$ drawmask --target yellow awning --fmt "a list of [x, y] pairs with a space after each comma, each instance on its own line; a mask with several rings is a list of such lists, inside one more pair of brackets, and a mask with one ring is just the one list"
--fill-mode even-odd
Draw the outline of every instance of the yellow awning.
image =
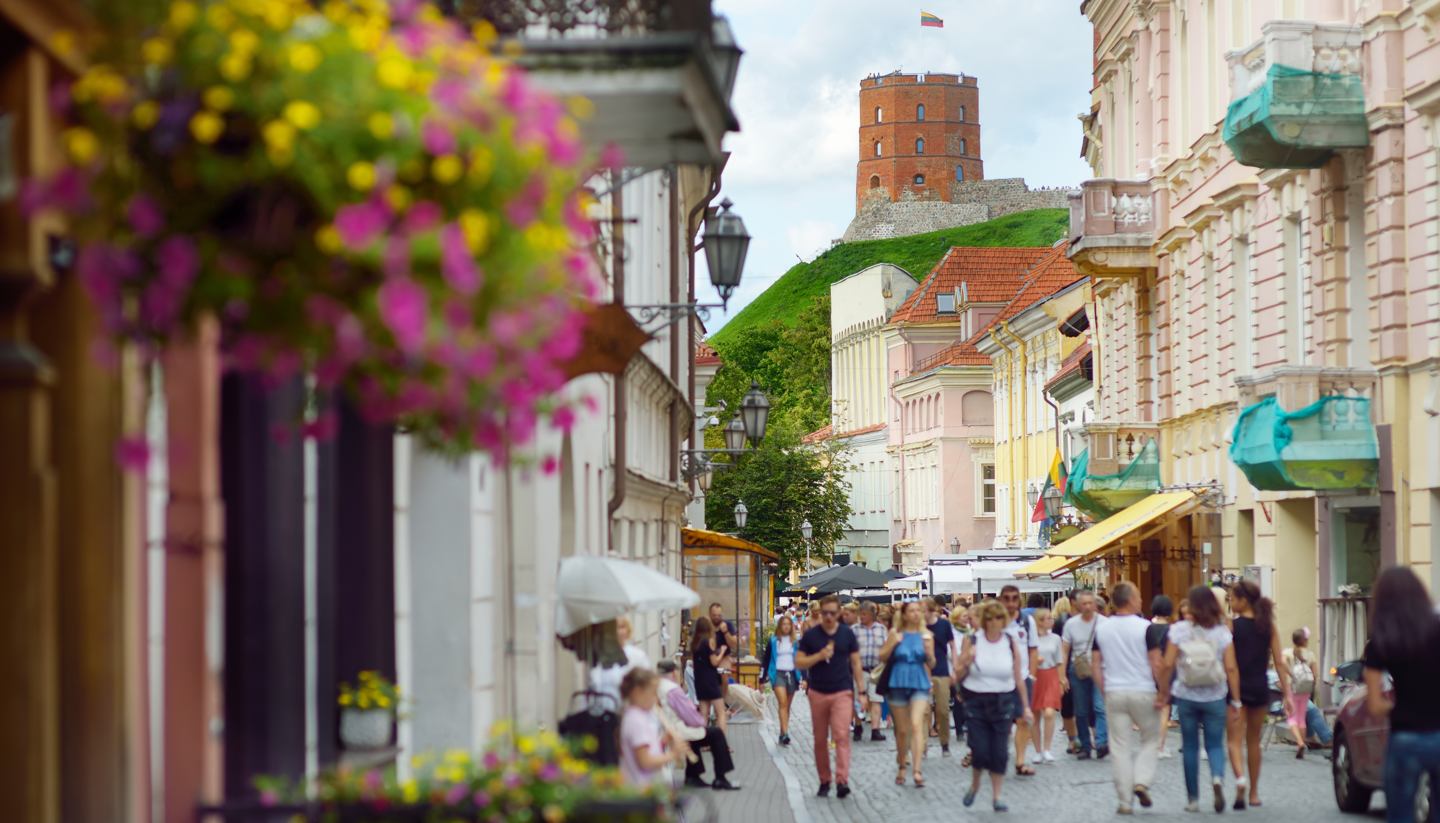
[[1187, 490], [1152, 494], [1051, 549], [1047, 556], [1017, 571], [1016, 576], [1051, 576], [1058, 572], [1097, 560], [1123, 540], [1149, 523], [1199, 501], [1199, 492]]
[[779, 561], [778, 554], [755, 543], [738, 537], [712, 531], [685, 527], [681, 529], [682, 547], [688, 549], [698, 549], [721, 548], [747, 552], [759, 555], [773, 561]]

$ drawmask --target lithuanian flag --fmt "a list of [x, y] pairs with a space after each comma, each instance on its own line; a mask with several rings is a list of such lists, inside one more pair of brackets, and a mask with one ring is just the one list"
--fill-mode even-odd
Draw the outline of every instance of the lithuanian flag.
[[922, 10], [920, 20], [922, 27], [930, 27], [943, 28], [944, 24], [942, 19], [933, 13]]
[[1032, 522], [1043, 522], [1046, 518], [1044, 504], [1044, 492], [1053, 487], [1058, 488], [1062, 494], [1065, 492], [1068, 481], [1068, 476], [1062, 458], [1061, 453], [1057, 450], [1047, 475], [1045, 485], [1032, 513]]

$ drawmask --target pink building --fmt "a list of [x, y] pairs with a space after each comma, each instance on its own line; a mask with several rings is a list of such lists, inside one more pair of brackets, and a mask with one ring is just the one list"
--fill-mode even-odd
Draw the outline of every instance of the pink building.
[[[1123, 562], [1150, 566], [1148, 551], [1185, 554], [1197, 564], [1257, 576], [1279, 603], [1282, 634], [1304, 625], [1338, 626], [1346, 606], [1332, 601], [1341, 586], [1369, 587], [1380, 567], [1403, 562], [1440, 584], [1440, 247], [1436, 240], [1440, 126], [1440, 6], [1432, 2], [1333, 0], [1172, 0], [1086, 0], [1081, 10], [1095, 25], [1093, 110], [1085, 120], [1084, 153], [1096, 176], [1072, 202], [1072, 260], [1092, 278], [1097, 420], [1090, 427], [1091, 468], [1123, 470], [1126, 454], [1117, 443], [1157, 441], [1163, 484], [1210, 484], [1212, 504]], [[1294, 440], [1268, 442], [1260, 422], [1311, 407], [1319, 411], [1292, 420]], [[1325, 649], [1325, 665], [1357, 651], [1335, 643]]]

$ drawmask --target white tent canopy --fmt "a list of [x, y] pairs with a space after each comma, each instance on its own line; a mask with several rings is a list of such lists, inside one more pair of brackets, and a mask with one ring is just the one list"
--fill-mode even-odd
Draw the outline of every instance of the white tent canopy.
[[1032, 562], [1034, 558], [1018, 559], [977, 559], [973, 562], [945, 563], [932, 564], [918, 573], [889, 582], [886, 587], [895, 590], [909, 590], [924, 589], [933, 594], [950, 593], [994, 594], [1007, 585], [1017, 586], [1022, 593], [1041, 592], [1063, 592], [1074, 586], [1073, 577], [1054, 580], [1033, 580], [1015, 577], [1015, 573]]
[[678, 581], [654, 569], [635, 562], [612, 557], [576, 556], [561, 560], [557, 584], [557, 634], [565, 636], [589, 625], [605, 622], [631, 612], [650, 612], [688, 609], [700, 604], [699, 595]]

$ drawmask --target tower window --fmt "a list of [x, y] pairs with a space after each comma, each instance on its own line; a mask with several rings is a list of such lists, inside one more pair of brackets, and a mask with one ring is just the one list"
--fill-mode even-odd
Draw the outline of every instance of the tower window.
[[872, 175], [869, 182], [869, 186], [871, 190], [879, 189], [881, 185], [881, 179], [879, 175]]
[[915, 144], [915, 150], [916, 154], [924, 154], [925, 148], [925, 142], [923, 138], [917, 138]]
[[874, 144], [874, 153], [876, 157], [883, 156], [882, 142], [877, 140]]
[[957, 165], [955, 168], [955, 178], [957, 182], [963, 182], [965, 178], [963, 166]]
[[966, 109], [963, 105], [959, 109], [959, 120], [963, 122], [966, 118]]
[[925, 121], [925, 116], [926, 110], [924, 104], [917, 104], [917, 121]]
[[874, 110], [874, 122], [879, 123], [883, 122], [883, 108], [877, 105]]
[[916, 174], [913, 179], [913, 183], [918, 186], [920, 185], [924, 185], [925, 181], [925, 178], [923, 174]]
[[962, 138], [959, 143], [959, 152], [962, 156], [967, 154], [966, 140]]

